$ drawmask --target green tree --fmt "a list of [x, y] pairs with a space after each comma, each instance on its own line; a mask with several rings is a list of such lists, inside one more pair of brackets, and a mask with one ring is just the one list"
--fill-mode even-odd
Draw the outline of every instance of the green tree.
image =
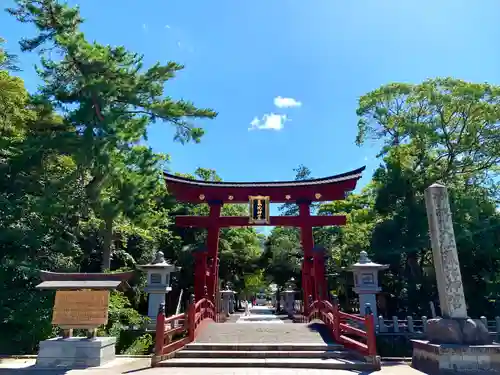
[[393, 147], [397, 147], [397, 152], [406, 154], [406, 158], [400, 158], [397, 162], [406, 162], [427, 178], [421, 181], [424, 187], [437, 180], [446, 181], [456, 175], [460, 175], [467, 179], [485, 171], [497, 172], [500, 161], [500, 148], [498, 123], [500, 119], [499, 105], [500, 95], [500, 87], [488, 84], [476, 84], [450, 78], [426, 80], [418, 85], [396, 83], [386, 85], [361, 97], [357, 113], [359, 117], [357, 143], [361, 145], [368, 138], [381, 140], [385, 143], [380, 156], [389, 154]]
[[32, 117], [32, 111], [28, 108], [29, 96], [24, 86], [24, 82], [19, 78], [11, 75], [8, 70], [15, 70], [16, 66], [16, 61], [15, 56], [8, 54], [2, 47], [4, 40], [0, 37], [0, 140], [0, 163], [5, 162], [6, 158], [14, 152], [17, 145], [23, 138], [25, 127], [25, 121]]
[[[143, 68], [143, 57], [122, 47], [105, 46], [97, 43], [89, 43], [79, 28], [83, 21], [77, 8], [72, 8], [55, 0], [16, 0], [17, 7], [7, 10], [21, 22], [32, 24], [39, 31], [35, 37], [24, 39], [21, 43], [22, 50], [30, 52], [38, 50], [42, 57], [38, 72], [44, 83], [39, 94], [40, 98], [53, 103], [63, 115], [65, 122], [74, 126], [77, 146], [73, 148], [73, 156], [83, 180], [87, 204], [97, 218], [101, 220], [103, 241], [102, 270], [109, 269], [112, 251], [114, 223], [122, 215], [132, 218], [141, 217], [141, 206], [156, 189], [162, 157], [139, 143], [147, 138], [147, 126], [154, 121], [162, 121], [175, 125], [175, 140], [182, 142], [199, 142], [204, 130], [192, 125], [191, 118], [214, 118], [217, 114], [209, 109], [199, 109], [190, 102], [163, 97], [164, 84], [184, 67], [174, 62], [163, 65], [158, 63], [147, 69]], [[49, 45], [52, 52], [56, 51], [62, 58], [58, 60], [52, 59], [46, 52]]]
[[78, 208], [71, 205], [80, 192], [75, 183], [62, 183], [76, 168], [71, 158], [54, 149], [59, 139], [52, 130], [58, 126], [57, 116], [47, 114], [46, 109], [30, 99], [21, 80], [5, 71], [0, 71], [0, 87], [7, 88], [0, 90], [1, 121], [0, 140], [0, 277], [3, 287], [0, 296], [0, 315], [5, 339], [0, 339], [0, 351], [4, 353], [32, 353], [39, 341], [50, 336], [53, 330], [49, 320], [53, 295], [34, 290], [34, 286], [38, 283], [38, 269], [75, 269], [74, 256], [78, 256], [77, 243], [71, 227]]
[[252, 274], [248, 274], [244, 276], [244, 287], [242, 291], [243, 295], [248, 298], [247, 299], [263, 290], [265, 290], [268, 285], [264, 277], [262, 270], [258, 270]]
[[[296, 173], [295, 181], [302, 181], [312, 179], [312, 174], [311, 170], [307, 167], [301, 164], [296, 168], [292, 170]], [[298, 206], [294, 203], [285, 203], [279, 207], [279, 210], [282, 215], [289, 216], [294, 216], [298, 215], [299, 211]], [[316, 204], [312, 204], [311, 207], [314, 212], [317, 206]]]
[[283, 289], [292, 278], [300, 282], [301, 278], [301, 264], [303, 255], [300, 246], [299, 232], [294, 228], [275, 227], [265, 242], [265, 247], [260, 260], [260, 264], [264, 271], [266, 278], [277, 285], [279, 289]]
[[315, 228], [314, 234], [316, 244], [325, 248], [328, 252], [328, 259], [326, 265], [330, 291], [337, 295], [341, 304], [346, 311], [352, 308], [351, 300], [356, 297], [352, 291], [353, 281], [352, 273], [346, 269], [359, 260], [359, 252], [370, 250], [373, 229], [378, 219], [374, 207], [374, 192], [373, 187], [371, 183], [358, 194], [352, 193], [347, 195], [346, 199], [320, 204], [319, 215], [346, 215], [346, 225], [339, 227], [331, 227]]
[[11, 54], [2, 47], [6, 40], [0, 37], [0, 70], [13, 71], [18, 71], [20, 70], [17, 63], [18, 63], [18, 59], [16, 55]]
[[[451, 189], [452, 209], [465, 289], [472, 315], [483, 314], [490, 309], [493, 290], [492, 285], [498, 273], [498, 258], [496, 249], [499, 234], [495, 185], [490, 179], [498, 172], [500, 130], [498, 126], [500, 92], [499, 87], [487, 84], [475, 84], [448, 78], [425, 81], [419, 85], [399, 84], [386, 85], [361, 97], [358, 110], [360, 118], [357, 142], [361, 145], [367, 137], [385, 142], [380, 154], [383, 162], [373, 176], [375, 223], [370, 241], [370, 250], [377, 261], [391, 265], [383, 279], [384, 285], [393, 297], [392, 313], [428, 314], [428, 301], [437, 300], [423, 194], [424, 189], [436, 180], [444, 183]], [[489, 243], [480, 240], [479, 236], [489, 239]], [[477, 293], [478, 289], [485, 293]]]

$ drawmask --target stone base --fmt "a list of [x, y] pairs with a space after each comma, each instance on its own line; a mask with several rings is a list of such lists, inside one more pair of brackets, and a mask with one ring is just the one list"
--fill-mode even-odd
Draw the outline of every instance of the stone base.
[[70, 369], [77, 368], [97, 367], [115, 359], [115, 349], [116, 337], [97, 337], [92, 339], [88, 339], [83, 337], [72, 337], [70, 338], [54, 338], [40, 342], [40, 347], [36, 362], [36, 367], [53, 368], [66, 368]]
[[462, 319], [440, 318], [428, 319], [427, 326], [426, 337], [431, 343], [438, 344], [478, 345], [492, 345], [492, 339], [485, 324], [481, 320], [466, 318]]
[[443, 375], [465, 373], [469, 375], [482, 374], [500, 374], [500, 345], [496, 344], [488, 345], [475, 345], [433, 344], [428, 341], [420, 340], [412, 340], [413, 346], [412, 366], [416, 369], [430, 375]]
[[148, 316], [149, 320], [146, 324], [146, 329], [149, 330], [155, 331], [156, 329], [156, 317], [152, 318], [153, 317]]

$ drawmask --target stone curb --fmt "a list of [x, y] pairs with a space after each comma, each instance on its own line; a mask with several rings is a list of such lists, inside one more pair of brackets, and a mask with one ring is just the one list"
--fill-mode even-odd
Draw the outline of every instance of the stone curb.
[[[0, 354], [0, 359], [36, 359], [38, 355], [4, 355]], [[152, 354], [150, 355], [116, 355], [116, 358], [151, 358]]]

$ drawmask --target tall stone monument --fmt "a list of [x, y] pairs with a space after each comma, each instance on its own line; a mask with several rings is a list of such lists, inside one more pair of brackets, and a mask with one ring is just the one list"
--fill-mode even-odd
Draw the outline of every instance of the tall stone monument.
[[467, 319], [467, 310], [454, 234], [453, 224], [447, 190], [445, 186], [437, 184], [433, 184], [426, 190], [425, 195], [426, 208], [429, 226], [438, 291], [441, 313], [444, 318]]
[[434, 184], [425, 190], [425, 199], [440, 305], [442, 317], [428, 320], [427, 330], [427, 340], [413, 340], [413, 352], [412, 363], [414, 367], [429, 374], [455, 374], [465, 372], [469, 374], [477, 374], [498, 373], [500, 369], [500, 345], [490, 345], [492, 342], [486, 326], [479, 319], [470, 319], [467, 314], [466, 302], [463, 287], [450, 207], [447, 188], [439, 184]]

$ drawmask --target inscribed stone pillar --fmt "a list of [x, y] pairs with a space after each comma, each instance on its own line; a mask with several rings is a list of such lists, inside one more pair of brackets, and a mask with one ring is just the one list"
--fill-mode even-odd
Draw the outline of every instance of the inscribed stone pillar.
[[467, 311], [454, 233], [452, 218], [447, 189], [445, 186], [438, 184], [433, 184], [425, 190], [425, 200], [433, 253], [433, 257], [442, 317], [447, 318], [463, 319], [467, 318]]

